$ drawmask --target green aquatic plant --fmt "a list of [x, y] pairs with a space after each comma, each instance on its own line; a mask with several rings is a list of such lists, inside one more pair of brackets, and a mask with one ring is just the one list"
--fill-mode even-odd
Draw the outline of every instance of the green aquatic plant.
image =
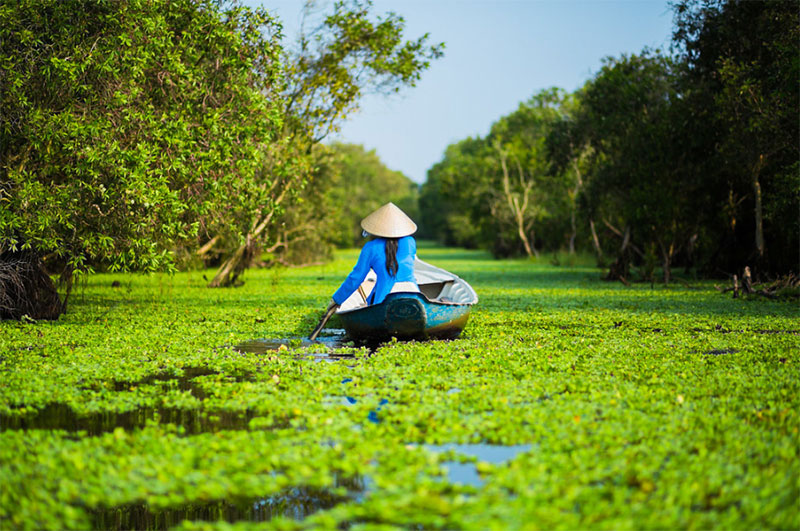
[[[231, 290], [206, 290], [201, 273], [143, 276], [104, 274], [92, 276], [60, 321], [44, 323], [0, 322], [0, 528], [110, 528], [108, 514], [128, 518], [137, 511], [184, 529], [271, 529], [415, 527], [432, 528], [797, 528], [798, 520], [800, 311], [794, 303], [766, 300], [733, 301], [702, 281], [693, 288], [605, 283], [591, 267], [554, 267], [546, 260], [494, 261], [481, 252], [420, 247], [420, 257], [461, 275], [481, 297], [460, 340], [386, 343], [375, 350], [329, 343], [311, 346], [302, 341], [318, 321], [320, 310], [354, 262], [355, 251], [342, 252], [331, 265], [285, 270], [275, 284], [269, 271], [251, 271], [247, 285]], [[438, 447], [451, 444], [522, 445], [519, 452], [503, 462]], [[222, 510], [252, 500], [281, 507], [269, 521], [255, 523], [245, 513]], [[479, 484], [452, 482], [447, 470], [454, 462], [473, 465]], [[286, 349], [252, 352], [234, 347], [259, 338], [280, 339]], [[293, 491], [324, 501], [298, 512]]]

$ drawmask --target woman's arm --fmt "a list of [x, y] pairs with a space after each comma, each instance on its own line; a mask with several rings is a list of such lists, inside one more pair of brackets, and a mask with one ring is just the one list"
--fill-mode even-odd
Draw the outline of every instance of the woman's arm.
[[350, 297], [365, 279], [370, 270], [370, 266], [372, 250], [373, 245], [369, 245], [373, 242], [368, 242], [362, 249], [357, 262], [353, 269], [337, 291], [333, 294], [333, 299], [336, 304], [340, 305]]

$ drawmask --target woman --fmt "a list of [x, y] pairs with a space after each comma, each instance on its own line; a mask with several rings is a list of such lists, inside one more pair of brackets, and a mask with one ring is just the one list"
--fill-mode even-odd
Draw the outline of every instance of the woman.
[[418, 291], [414, 275], [414, 263], [416, 252], [416, 242], [411, 235], [416, 232], [418, 226], [399, 208], [390, 201], [362, 220], [361, 225], [365, 235], [371, 235], [376, 237], [365, 244], [362, 249], [355, 267], [335, 293], [328, 308], [341, 305], [357, 290], [371, 269], [375, 272], [377, 277], [375, 285], [367, 299], [367, 304], [380, 304], [391, 291]]

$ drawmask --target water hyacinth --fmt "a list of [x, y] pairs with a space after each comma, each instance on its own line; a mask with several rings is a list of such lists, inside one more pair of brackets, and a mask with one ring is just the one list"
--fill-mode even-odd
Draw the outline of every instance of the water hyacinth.
[[[554, 267], [544, 261], [495, 261], [480, 252], [420, 247], [420, 257], [463, 276], [481, 297], [460, 340], [386, 343], [373, 350], [343, 340], [310, 345], [298, 340], [277, 351], [233, 348], [261, 338], [302, 339], [311, 331], [331, 294], [355, 260], [355, 251], [341, 252], [334, 263], [310, 268], [248, 271], [244, 287], [209, 291], [200, 272], [146, 276], [103, 274], [92, 276], [59, 322], [0, 322], [0, 479], [0, 528], [151, 528], [218, 529], [419, 526], [423, 528], [798, 528], [798, 517], [800, 310], [791, 303], [763, 300], [732, 300], [703, 281], [691, 287], [607, 284], [593, 267]], [[501, 459], [491, 452], [498, 447], [511, 448]]]

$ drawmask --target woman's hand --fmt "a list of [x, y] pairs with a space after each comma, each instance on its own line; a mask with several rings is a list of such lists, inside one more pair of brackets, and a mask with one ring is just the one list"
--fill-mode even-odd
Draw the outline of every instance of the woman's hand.
[[339, 306], [335, 301], [334, 299], [331, 299], [329, 304], [327, 308], [326, 307], [326, 312], [332, 309], [333, 308], [338, 308]]

